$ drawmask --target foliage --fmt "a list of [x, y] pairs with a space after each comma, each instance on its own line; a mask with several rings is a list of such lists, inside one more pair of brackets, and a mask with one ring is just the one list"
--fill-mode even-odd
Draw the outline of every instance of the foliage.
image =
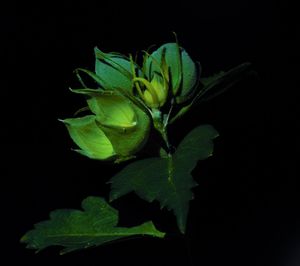
[[61, 254], [81, 249], [84, 249], [110, 242], [117, 240], [121, 238], [126, 238], [138, 235], [147, 235], [155, 237], [163, 237], [165, 234], [157, 230], [154, 226], [152, 222], [147, 222], [139, 226], [130, 228], [120, 227], [117, 226], [118, 220], [118, 211], [108, 205], [106, 201], [102, 198], [96, 197], [89, 197], [82, 201], [82, 205], [83, 211], [67, 209], [56, 210], [50, 213], [50, 220], [41, 222], [35, 225], [35, 229], [28, 232], [22, 237], [21, 241], [27, 244], [28, 248], [40, 250], [50, 246], [63, 246], [64, 248], [61, 252]]
[[[193, 199], [192, 188], [197, 185], [191, 174], [198, 160], [204, 160], [213, 154], [213, 141], [219, 134], [211, 125], [200, 125], [187, 134], [175, 150], [169, 139], [168, 126], [182, 117], [197, 104], [208, 100], [225, 91], [248, 73], [250, 64], [244, 63], [226, 72], [224, 71], [210, 77], [200, 77], [201, 68], [200, 63], [193, 61], [184, 48], [180, 47], [177, 40], [173, 43], [166, 43], [151, 53], [144, 52], [142, 65], [138, 64], [131, 55], [127, 57], [118, 53], [106, 53], [95, 47], [95, 71], [79, 68], [75, 72], [82, 87], [70, 91], [86, 98], [86, 106], [76, 111], [76, 116], [61, 120], [66, 126], [70, 136], [79, 149], [74, 149], [81, 154], [95, 160], [107, 160], [117, 163], [138, 157], [140, 150], [144, 148], [153, 129], [159, 133], [164, 143], [160, 150], [160, 157], [152, 157], [132, 162], [126, 166], [110, 180], [111, 187], [110, 200], [113, 201], [130, 192], [134, 192], [148, 202], [158, 200], [161, 206], [173, 211], [180, 231], [185, 233], [189, 207], [189, 201]], [[162, 238], [165, 234], [157, 230], [150, 221], [139, 226], [127, 228], [117, 226], [118, 213], [101, 198], [89, 197], [82, 202], [83, 211], [75, 210], [56, 210], [50, 214], [50, 220], [36, 224], [34, 229], [26, 233], [22, 240], [30, 248], [40, 250], [53, 245], [64, 246], [63, 253], [111, 242], [118, 239], [135, 235], [148, 235]], [[94, 82], [94, 88], [87, 87], [83, 79], [83, 74]], [[78, 116], [83, 111], [90, 112], [84, 116]]]

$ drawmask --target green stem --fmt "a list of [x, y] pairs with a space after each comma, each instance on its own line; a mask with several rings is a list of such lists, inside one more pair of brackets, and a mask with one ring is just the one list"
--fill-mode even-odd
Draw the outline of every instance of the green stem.
[[171, 148], [169, 141], [166, 127], [164, 127], [162, 131], [163, 132], [160, 132], [164, 141], [165, 141], [165, 143], [168, 149], [168, 152], [170, 152], [170, 148]]
[[167, 147], [168, 151], [169, 154], [171, 146], [169, 142], [167, 130], [167, 123], [164, 123], [161, 112], [157, 109], [152, 109], [152, 116], [154, 124], [155, 129], [159, 132]]

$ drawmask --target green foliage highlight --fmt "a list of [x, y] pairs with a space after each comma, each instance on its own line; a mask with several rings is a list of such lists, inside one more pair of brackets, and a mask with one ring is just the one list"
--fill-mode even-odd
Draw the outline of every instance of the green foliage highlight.
[[118, 220], [118, 211], [110, 206], [103, 198], [95, 197], [87, 197], [82, 203], [82, 207], [83, 211], [78, 210], [64, 209], [56, 210], [50, 213], [50, 220], [41, 222], [35, 225], [35, 229], [28, 232], [22, 237], [21, 242], [26, 243], [28, 248], [40, 251], [50, 246], [60, 246], [64, 247], [60, 254], [64, 254], [73, 251], [97, 246], [117, 240], [122, 238], [126, 238], [139, 235], [149, 236], [163, 238], [164, 234], [156, 229], [152, 222], [147, 222], [141, 225], [132, 228], [120, 227], [117, 226]]
[[178, 147], [175, 153], [166, 157], [158, 157], [141, 160], [130, 164], [110, 180], [111, 186], [110, 201], [114, 200], [124, 195], [133, 191], [143, 199], [149, 202], [156, 200], [160, 202], [161, 208], [165, 207], [173, 211], [177, 218], [177, 223], [181, 232], [184, 233], [186, 228], [186, 224], [189, 207], [189, 202], [193, 197], [191, 190], [196, 184], [191, 175], [191, 172], [196, 165], [198, 160], [202, 160], [207, 158], [213, 154], [213, 139], [219, 136], [217, 132], [211, 125], [202, 125], [191, 131], [183, 140]]

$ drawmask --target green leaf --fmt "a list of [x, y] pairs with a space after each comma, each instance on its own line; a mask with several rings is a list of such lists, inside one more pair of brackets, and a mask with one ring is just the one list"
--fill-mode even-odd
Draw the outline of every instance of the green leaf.
[[21, 238], [21, 242], [26, 243], [28, 248], [39, 251], [51, 246], [61, 246], [65, 248], [61, 251], [61, 254], [73, 251], [101, 245], [118, 239], [131, 237], [138, 235], [146, 235], [163, 238], [165, 234], [157, 230], [151, 221], [138, 226], [129, 228], [117, 226], [118, 220], [118, 211], [110, 206], [104, 199], [97, 197], [87, 197], [82, 203], [83, 211], [68, 209], [64, 209], [56, 210], [50, 213], [50, 220], [41, 222], [35, 225], [35, 229], [28, 232]]
[[200, 79], [200, 89], [197, 95], [195, 95], [191, 102], [187, 105], [183, 106], [174, 117], [173, 116], [169, 123], [170, 125], [180, 118], [186, 113], [194, 106], [204, 101], [207, 101], [221, 94], [238, 82], [247, 75], [251, 74], [254, 72], [249, 70], [251, 64], [247, 62], [242, 64], [241, 64], [226, 72], [222, 71], [209, 77], [203, 78]]
[[191, 172], [196, 165], [198, 160], [202, 160], [207, 158], [212, 155], [213, 149], [213, 139], [219, 136], [217, 132], [211, 125], [202, 125], [191, 131], [182, 141], [174, 154], [167, 157], [160, 158], [158, 157], [141, 160], [133, 163], [127, 166], [110, 180], [111, 188], [110, 200], [114, 200], [124, 195], [133, 191], [143, 199], [149, 202], [158, 200], [161, 206], [173, 211], [177, 218], [177, 223], [180, 230], [183, 234], [185, 231], [189, 206], [189, 202], [193, 197], [191, 190], [196, 184], [191, 175]]
[[204, 86], [205, 87], [211, 86], [212, 84], [216, 84], [221, 77], [227, 72], [223, 71], [220, 71], [219, 73], [213, 74], [213, 75], [208, 77], [204, 77], [200, 79], [202, 83]]
[[[200, 81], [203, 85], [203, 87], [199, 93], [196, 97], [195, 101], [199, 103], [203, 101], [206, 101], [213, 98], [218, 95], [224, 92], [238, 82], [247, 75], [254, 72], [249, 69], [251, 65], [251, 63], [247, 62], [242, 64], [241, 64], [233, 68], [228, 71], [220, 71], [220, 72], [209, 77], [201, 78]], [[207, 94], [209, 92], [212, 94]]]

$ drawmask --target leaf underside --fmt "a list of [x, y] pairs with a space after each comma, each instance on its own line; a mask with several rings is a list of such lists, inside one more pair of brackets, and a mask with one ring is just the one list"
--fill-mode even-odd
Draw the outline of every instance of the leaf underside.
[[183, 234], [185, 231], [189, 205], [189, 201], [193, 199], [193, 194], [191, 189], [197, 185], [192, 177], [191, 172], [196, 165], [198, 160], [202, 160], [207, 158], [212, 155], [213, 149], [213, 139], [219, 136], [217, 132], [211, 125], [202, 125], [191, 131], [182, 141], [173, 155], [166, 158], [155, 157], [135, 162], [127, 166], [110, 180], [111, 186], [110, 201], [114, 200], [124, 195], [133, 191], [143, 199], [149, 202], [156, 200], [160, 202], [161, 208], [166, 208], [173, 211], [177, 218], [177, 223], [180, 230]]
[[128, 228], [117, 226], [118, 220], [118, 211], [110, 206], [103, 198], [97, 197], [89, 197], [82, 201], [82, 205], [83, 211], [70, 209], [64, 209], [56, 210], [50, 213], [50, 220], [44, 221], [36, 224], [34, 229], [28, 232], [22, 237], [21, 242], [26, 243], [28, 248], [39, 251], [51, 246], [61, 246], [65, 248], [59, 254], [64, 254], [73, 251], [101, 245], [116, 240], [123, 238], [126, 238], [138, 235], [147, 235], [155, 237], [163, 237], [165, 234], [157, 230], [154, 226], [152, 222], [147, 222], [139, 226]]

